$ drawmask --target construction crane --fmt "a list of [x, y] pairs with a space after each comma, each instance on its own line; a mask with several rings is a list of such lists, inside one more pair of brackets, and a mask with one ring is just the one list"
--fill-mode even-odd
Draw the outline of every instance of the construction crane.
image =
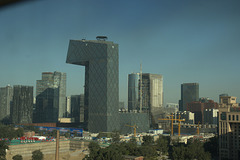
[[179, 115], [179, 119], [177, 119], [178, 123], [178, 136], [180, 136], [180, 127], [181, 123], [180, 125], [181, 121], [185, 121], [185, 119], [180, 119], [180, 113]]
[[126, 125], [128, 124], [124, 125], [130, 127], [134, 128], [134, 137], [136, 137], [136, 128], [138, 128], [138, 126], [136, 124], [132, 126], [130, 125]]
[[180, 119], [180, 115], [179, 114], [179, 119], [173, 118], [173, 113], [172, 115], [168, 115], [166, 116], [171, 116], [171, 118], [169, 119], [157, 119], [160, 120], [166, 120], [170, 121], [171, 119], [171, 134], [173, 137], [173, 121], [175, 120], [179, 122], [178, 125], [178, 136], [180, 136], [180, 123], [181, 121], [185, 121], [185, 119]]
[[172, 115], [168, 115], [166, 116], [171, 116], [171, 119], [157, 119], [160, 120], [169, 120], [167, 121], [171, 120], [171, 134], [173, 137], [173, 120], [177, 120], [175, 119], [173, 119], [173, 113]]
[[171, 116], [171, 119], [157, 119], [160, 120], [171, 120], [171, 134], [173, 137], [173, 120], [177, 120], [175, 119], [173, 119], [173, 113], [172, 115], [168, 115], [166, 116]]

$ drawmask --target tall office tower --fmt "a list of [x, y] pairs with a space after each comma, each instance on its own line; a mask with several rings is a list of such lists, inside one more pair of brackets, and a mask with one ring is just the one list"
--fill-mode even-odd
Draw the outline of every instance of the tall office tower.
[[[142, 93], [140, 93], [140, 95], [142, 94], [142, 112], [146, 112], [151, 113], [150, 118], [150, 122], [152, 126], [156, 124], [163, 108], [163, 79], [162, 75], [146, 73], [143, 73], [142, 76]], [[140, 98], [139, 99], [140, 101]]]
[[83, 122], [84, 122], [84, 116], [85, 118], [84, 113], [85, 113], [84, 110], [84, 95], [82, 94], [78, 95], [72, 95], [71, 98], [71, 118], [74, 118], [74, 120], [76, 123]]
[[128, 75], [128, 111], [136, 110], [138, 109], [139, 111], [139, 82], [140, 80], [139, 73], [132, 73]]
[[0, 90], [0, 120], [7, 119], [11, 118], [10, 117], [10, 111], [13, 95], [13, 88], [9, 85], [5, 87], [1, 87]]
[[199, 84], [197, 83], [185, 83], [181, 84], [181, 100], [179, 102], [179, 111], [186, 111], [187, 109], [187, 103], [194, 102], [194, 101], [198, 101], [199, 99]]
[[85, 66], [85, 98], [84, 102], [86, 107], [88, 111], [87, 121], [88, 125], [88, 130], [91, 132], [109, 132], [119, 129], [119, 116], [118, 112], [119, 102], [119, 76], [118, 45], [110, 41], [106, 41], [107, 37], [103, 36], [98, 36], [96, 40], [70, 40], [67, 58], [66, 62], [72, 64], [80, 65]]
[[13, 106], [11, 112], [11, 119], [13, 124], [20, 123], [32, 123], [33, 111], [33, 86], [26, 86], [16, 85], [14, 86], [13, 87]]
[[219, 126], [218, 124], [219, 133], [218, 131], [219, 137], [219, 158], [220, 160], [224, 159], [239, 160], [240, 158], [240, 107], [239, 107], [237, 102], [236, 101], [236, 97], [227, 96], [225, 97], [222, 96], [220, 100], [218, 118], [219, 116]]
[[50, 72], [43, 72], [42, 75], [42, 80], [37, 80], [36, 88], [36, 121], [34, 122], [57, 122], [59, 117], [60, 118], [66, 117], [66, 73], [58, 72], [55, 71], [54, 73]]

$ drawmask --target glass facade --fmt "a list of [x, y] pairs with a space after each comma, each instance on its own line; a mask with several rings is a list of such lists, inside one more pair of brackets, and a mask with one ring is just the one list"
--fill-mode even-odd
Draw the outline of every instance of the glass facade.
[[20, 123], [32, 123], [33, 113], [33, 86], [23, 86], [17, 85], [13, 87], [13, 106], [11, 112], [11, 119], [13, 124]]
[[118, 44], [109, 41], [97, 40], [70, 40], [66, 62], [72, 64], [80, 65], [85, 66], [85, 86], [84, 99], [86, 115], [85, 119], [88, 125], [88, 130], [95, 133], [103, 131], [104, 132], [109, 132], [119, 129], [119, 116], [118, 112], [119, 102], [119, 79]]
[[74, 118], [75, 122], [79, 123], [80, 122], [84, 122], [84, 96], [83, 94], [79, 95], [72, 95], [71, 98], [71, 117]]
[[133, 133], [133, 127], [125, 126], [128, 125], [132, 126], [136, 125], [137, 127], [137, 133], [148, 132], [150, 128], [149, 123], [149, 115], [146, 113], [132, 113], [126, 112], [128, 113], [119, 113], [120, 123], [120, 128], [119, 130], [122, 134]]
[[133, 73], [128, 75], [128, 109], [129, 111], [133, 110], [137, 110], [139, 106], [139, 82], [140, 78], [138, 73]]
[[193, 102], [195, 101], [199, 101], [199, 84], [197, 83], [185, 83], [181, 85], [181, 98], [179, 106], [179, 110], [182, 111], [186, 111], [187, 109], [187, 103]]
[[157, 74], [143, 73], [142, 76], [142, 104], [143, 104], [142, 108], [143, 112], [145, 112], [149, 113], [150, 124], [152, 128], [153, 127], [157, 124], [158, 119], [162, 113], [163, 101], [163, 79], [162, 75]]
[[2, 120], [6, 118], [7, 119], [11, 118], [10, 117], [10, 111], [13, 95], [13, 88], [11, 86], [8, 86], [0, 88], [0, 120]]
[[67, 112], [66, 107], [66, 73], [58, 72], [53, 72], [55, 73], [49, 72], [43, 72], [42, 75], [42, 80], [37, 80], [36, 89], [36, 111], [34, 117], [34, 122], [57, 122], [59, 117], [60, 118], [66, 117]]
[[161, 108], [163, 105], [163, 79], [162, 75], [155, 74], [143, 73], [142, 76], [142, 98], [143, 110], [151, 110], [151, 108]]

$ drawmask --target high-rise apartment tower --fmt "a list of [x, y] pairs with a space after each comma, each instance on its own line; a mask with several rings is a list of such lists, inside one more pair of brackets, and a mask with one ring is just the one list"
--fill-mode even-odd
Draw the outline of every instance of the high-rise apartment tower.
[[0, 90], [0, 120], [3, 120], [5, 118], [9, 119], [10, 117], [10, 110], [12, 102], [13, 94], [13, 88], [9, 85], [5, 87], [1, 87]]
[[11, 112], [11, 119], [13, 124], [22, 123], [32, 123], [33, 111], [33, 86], [27, 86], [15, 85], [17, 86], [13, 86], [13, 106]]

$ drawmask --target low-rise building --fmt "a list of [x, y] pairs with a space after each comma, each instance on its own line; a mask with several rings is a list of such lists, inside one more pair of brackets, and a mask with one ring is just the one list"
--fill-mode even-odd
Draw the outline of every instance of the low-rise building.
[[175, 114], [174, 118], [179, 119], [180, 116], [180, 119], [184, 119], [186, 120], [182, 123], [194, 124], [195, 120], [194, 119], [194, 113], [193, 113], [189, 111], [179, 111]]
[[220, 110], [216, 109], [205, 109], [204, 112], [204, 123], [207, 124], [213, 124], [217, 125], [218, 123], [218, 111]]

